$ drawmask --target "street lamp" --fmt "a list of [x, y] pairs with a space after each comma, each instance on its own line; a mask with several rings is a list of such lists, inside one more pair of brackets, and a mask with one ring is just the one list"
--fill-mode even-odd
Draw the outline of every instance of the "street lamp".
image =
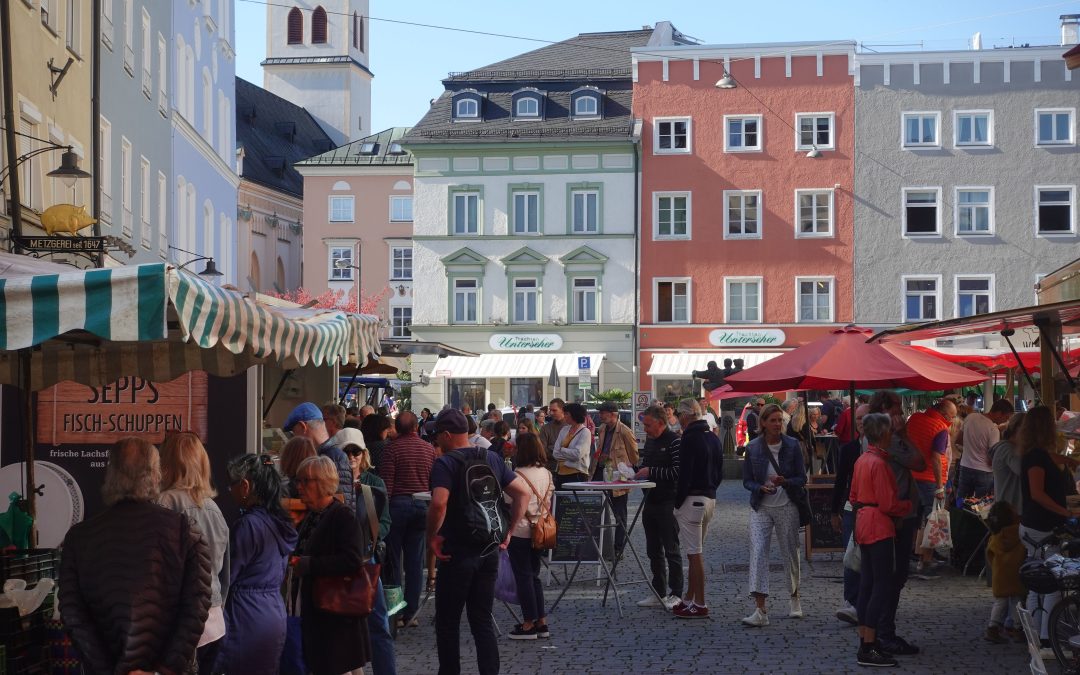
[[[352, 265], [350, 261], [346, 259], [339, 258], [334, 260], [333, 265], [334, 269], [348, 269], [360, 272], [361, 268], [355, 265]], [[356, 290], [356, 310], [358, 314], [360, 310], [360, 283], [359, 274], [354, 281], [354, 286]]]
[[194, 257], [188, 261], [182, 264], [177, 266], [177, 269], [183, 269], [196, 262], [202, 261], [206, 261], [204, 268], [198, 275], [211, 283], [217, 283], [219, 279], [223, 274], [217, 269], [214, 257], [202, 255], [169, 245], [169, 249], [185, 253]]

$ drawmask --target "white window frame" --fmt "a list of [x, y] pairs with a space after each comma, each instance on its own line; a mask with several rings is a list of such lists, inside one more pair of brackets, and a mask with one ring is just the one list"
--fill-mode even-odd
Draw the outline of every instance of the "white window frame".
[[[764, 140], [763, 117], [761, 114], [734, 114], [730, 115], [724, 115], [723, 124], [724, 153], [762, 152], [764, 147]], [[730, 146], [729, 122], [741, 122], [741, 137], [743, 138], [744, 144], [739, 146]], [[756, 122], [757, 128], [755, 132], [757, 136], [755, 145], [745, 145], [745, 125], [746, 121], [752, 121]]]
[[152, 50], [151, 45], [152, 35], [150, 14], [144, 6], [141, 12], [141, 25], [142, 53], [141, 57], [142, 65], [142, 90], [145, 97], [149, 100], [152, 98], [152, 79], [151, 75], [152, 65]]
[[100, 178], [99, 189], [102, 196], [101, 215], [105, 218], [107, 223], [112, 223], [112, 189], [113, 185], [112, 144], [112, 125], [106, 117], [100, 115], [99, 122], [99, 136], [100, 150], [98, 170]]
[[133, 195], [133, 149], [129, 140], [121, 135], [121, 181], [122, 233], [128, 237], [132, 237], [133, 215], [132, 207]]
[[[939, 186], [922, 186], [918, 187], [904, 187], [901, 191], [901, 221], [902, 229], [901, 234], [903, 239], [922, 239], [938, 237], [942, 237], [942, 188]], [[936, 199], [934, 207], [936, 211], [936, 224], [935, 231], [931, 233], [921, 233], [909, 234], [907, 224], [907, 194], [913, 192], [928, 192], [933, 191], [936, 195]]]
[[958, 274], [954, 276], [954, 297], [953, 314], [954, 318], [962, 318], [960, 312], [960, 293], [959, 285], [962, 280], [984, 280], [988, 281], [988, 288], [986, 292], [989, 296], [987, 313], [991, 313], [995, 311], [996, 282], [996, 275], [992, 273], [988, 274]]
[[[762, 190], [725, 190], [723, 193], [723, 201], [722, 205], [723, 213], [723, 239], [761, 239], [763, 227], [763, 209]], [[752, 234], [741, 233], [739, 234], [729, 234], [729, 228], [730, 224], [728, 203], [729, 197], [735, 196], [744, 197], [757, 196], [757, 232]], [[743, 224], [740, 229], [745, 229], [745, 215], [744, 217]], [[745, 211], [745, 202], [743, 211]]]
[[[337, 222], [355, 222], [355, 197], [352, 195], [331, 195], [328, 199], [328, 222], [334, 223]], [[347, 217], [335, 217], [335, 204], [347, 204], [347, 208], [348, 212]]]
[[[836, 137], [835, 112], [806, 112], [796, 114], [795, 133], [795, 145], [797, 151], [808, 151], [815, 148], [819, 150], [834, 150], [836, 145]], [[802, 143], [801, 132], [802, 119], [813, 119], [815, 123], [813, 134], [816, 137], [817, 132], [816, 121], [823, 117], [829, 120], [829, 144], [815, 144], [817, 143], [806, 144]]]
[[[1077, 232], [1077, 218], [1076, 211], [1077, 205], [1076, 192], [1076, 185], [1035, 185], [1034, 190], [1034, 210], [1033, 219], [1036, 236], [1052, 238], [1057, 237], [1068, 237], [1075, 236]], [[1069, 224], [1069, 230], [1063, 231], [1044, 232], [1040, 230], [1039, 211], [1040, 203], [1040, 193], [1043, 190], [1069, 191]], [[1056, 202], [1052, 205], [1061, 205]]]
[[[472, 97], [463, 97], [454, 102], [455, 119], [479, 119], [479, 101]], [[462, 112], [463, 104], [470, 104], [474, 107], [471, 112]]]
[[[956, 186], [954, 190], [954, 232], [956, 237], [984, 237], [994, 235], [996, 230], [995, 223], [995, 210], [996, 199], [994, 186]], [[984, 191], [988, 193], [988, 231], [964, 231], [960, 230], [961, 216], [961, 210], [965, 208], [972, 208], [972, 205], [965, 205], [961, 203], [960, 196], [961, 192], [973, 192], [976, 191]]]
[[[1034, 142], [1037, 147], [1072, 146], [1076, 144], [1076, 108], [1064, 108], [1036, 108], [1034, 111]], [[1051, 114], [1055, 115], [1064, 113], [1067, 114], [1069, 121], [1069, 135], [1068, 139], [1062, 140], [1057, 139], [1049, 141], [1044, 141], [1040, 139], [1040, 131], [1039, 118], [1041, 114]]]
[[[452, 314], [450, 323], [455, 324], [476, 324], [480, 323], [481, 310], [480, 301], [480, 279], [473, 277], [456, 277], [452, 279], [451, 290], [452, 295], [451, 310]], [[468, 318], [467, 311], [465, 316], [459, 318], [457, 311], [457, 300], [459, 295], [466, 297], [470, 295], [474, 296], [474, 308], [475, 316], [471, 319]], [[459, 289], [457, 284], [463, 281], [471, 281], [474, 285], [470, 288]]]
[[[675, 116], [673, 117], [659, 117], [653, 118], [653, 154], [659, 155], [674, 154], [691, 154], [693, 146], [693, 126], [692, 117], [688, 116]], [[660, 128], [662, 123], [670, 123], [673, 125], [678, 122], [682, 122], [686, 124], [686, 148], [660, 148], [660, 142], [661, 137]], [[674, 126], [672, 126], [670, 136], [673, 145], [675, 139]]]
[[[412, 305], [391, 305], [391, 337], [397, 339], [411, 339], [412, 312]], [[405, 317], [396, 316], [398, 312], [403, 312], [408, 311], [407, 326], [405, 323]]]
[[[796, 276], [794, 280], [795, 298], [795, 323], [808, 324], [818, 324], [833, 323], [835, 319], [835, 277], [831, 276]], [[828, 295], [829, 301], [827, 318], [823, 319], [801, 319], [801, 305], [802, 297], [800, 285], [806, 282], [812, 283], [827, 282], [829, 285]], [[815, 302], [814, 308], [816, 313], [817, 306]], [[813, 298], [817, 296], [815, 291]]]
[[[901, 117], [901, 149], [916, 149], [941, 148], [941, 111], [903, 111]], [[906, 129], [909, 118], [918, 118], [920, 121], [920, 133], [922, 128], [922, 120], [927, 117], [933, 117], [934, 123], [934, 140], [930, 142], [921, 141], [909, 143], [907, 140]]]
[[[540, 323], [541, 317], [540, 293], [541, 289], [541, 280], [536, 277], [516, 277], [511, 280], [512, 295], [510, 299], [510, 318], [512, 324], [533, 324]], [[524, 316], [518, 314], [518, 301], [519, 295], [525, 299]], [[530, 297], [531, 295], [533, 318], [528, 318]], [[533, 286], [523, 286], [519, 289], [518, 284], [521, 282], [531, 282]]]
[[167, 226], [168, 228], [167, 205], [167, 199], [168, 181], [166, 176], [163, 172], [159, 171], [157, 176], [158, 188], [158, 228], [158, 244], [159, 252], [163, 254], [167, 252], [168, 241]]
[[144, 156], [140, 156], [140, 218], [143, 223], [148, 225], [150, 221], [150, 175], [151, 169], [149, 160]]
[[[653, 323], [662, 325], [677, 324], [693, 324], [692, 316], [693, 312], [692, 296], [693, 292], [691, 277], [654, 277], [652, 287]], [[663, 322], [659, 318], [659, 287], [660, 283], [685, 284], [686, 290], [685, 294], [686, 302], [686, 320], [680, 320], [675, 317], [675, 309], [674, 301], [675, 295], [673, 286], [672, 293], [672, 306], [671, 310], [672, 320]]]
[[[334, 245], [329, 247], [328, 254], [328, 278], [330, 282], [343, 281], [352, 281], [354, 278], [354, 258], [355, 252], [353, 246], [346, 246]], [[335, 261], [340, 259], [347, 259], [350, 266], [341, 268], [335, 267]], [[346, 252], [348, 256], [340, 255], [342, 251]]]
[[124, 25], [125, 36], [123, 66], [129, 76], [134, 76], [134, 64], [133, 37], [134, 29], [133, 0], [125, 0], [125, 27]]
[[[901, 306], [902, 322], [941, 320], [944, 315], [942, 304], [942, 285], [943, 279], [942, 275], [910, 274], [912, 275], [901, 275]], [[935, 281], [935, 290], [933, 293], [935, 300], [936, 316], [932, 317], [910, 317], [907, 313], [907, 281]], [[920, 297], [927, 294], [919, 291]]]
[[[537, 190], [515, 190], [511, 192], [510, 234], [517, 235], [537, 235], [541, 233], [541, 215], [540, 211], [541, 193]], [[535, 229], [530, 229], [530, 215], [535, 223]], [[519, 228], [519, 206], [522, 220], [522, 228]], [[519, 197], [522, 203], [519, 205]]]
[[[831, 238], [835, 236], [835, 190], [831, 188], [807, 188], [794, 190], [794, 230], [796, 239], [809, 238]], [[826, 232], [815, 232], [804, 233], [801, 229], [801, 206], [800, 202], [802, 196], [826, 196], [828, 204], [828, 224]], [[815, 225], [816, 223], [816, 207], [815, 209]]]
[[168, 112], [168, 60], [167, 56], [168, 52], [167, 43], [164, 36], [159, 32], [158, 35], [158, 76], [159, 84], [158, 107], [159, 113], [163, 116], [167, 116]]
[[[724, 286], [723, 304], [724, 308], [724, 322], [734, 324], [745, 324], [750, 325], [763, 323], [763, 302], [764, 286], [763, 277], [759, 276], [731, 276], [723, 278]], [[731, 292], [730, 288], [733, 283], [756, 283], [758, 291], [757, 298], [757, 320], [735, 320], [731, 318]], [[746, 309], [744, 301], [743, 306], [744, 314]]]
[[214, 140], [213, 134], [214, 122], [214, 114], [213, 81], [212, 77], [208, 68], [204, 66], [202, 73], [202, 108], [203, 136], [207, 142], [213, 146]]
[[[595, 118], [600, 117], [600, 99], [599, 94], [591, 93], [582, 94], [574, 98], [572, 117], [576, 118]], [[592, 111], [582, 111], [578, 108], [584, 100], [591, 100], [593, 108]]]
[[[957, 110], [953, 112], [953, 143], [955, 148], [982, 148], [994, 146], [994, 111], [991, 109], [971, 109], [969, 110]], [[975, 141], [961, 141], [959, 137], [960, 123], [961, 117], [970, 116], [980, 116], [984, 114], [987, 118], [987, 140], [983, 142]], [[974, 133], [975, 126], [973, 122], [972, 127]]]
[[[395, 244], [390, 246], [390, 279], [393, 281], [411, 281], [413, 278], [413, 249], [412, 245], [399, 245]], [[399, 266], [403, 269], [405, 268], [404, 261], [406, 256], [402, 255], [406, 250], [408, 253], [408, 265], [407, 274], [399, 274], [397, 270]]]
[[[482, 217], [481, 210], [482, 206], [481, 195], [480, 191], [456, 191], [451, 194], [451, 213], [453, 222], [451, 224], [451, 231], [453, 235], [458, 236], [478, 235], [480, 232], [480, 222]], [[467, 200], [471, 198], [476, 200], [476, 218], [471, 230], [468, 222], [464, 223], [464, 227], [459, 227], [456, 216], [457, 212], [456, 203], [459, 198], [466, 200], [466, 206], [465, 210], [467, 220], [468, 207], [467, 209]]]
[[[594, 276], [576, 276], [570, 278], [571, 296], [570, 323], [577, 324], [594, 324], [599, 323], [600, 314], [599, 297], [599, 278]], [[578, 319], [579, 309], [584, 307], [583, 301], [587, 296], [591, 298], [592, 319]], [[577, 281], [592, 281], [592, 288], [584, 286], [579, 289], [577, 285]]]
[[[413, 195], [392, 195], [389, 199], [389, 222], [413, 222]], [[405, 214], [395, 215], [396, 205], [400, 204], [408, 202], [408, 218], [402, 217]]]
[[66, 0], [65, 6], [66, 20], [66, 27], [65, 43], [67, 48], [74, 53], [78, 55], [82, 53], [81, 32], [82, 19], [81, 14], [82, 0]]
[[[531, 95], [522, 95], [514, 103], [514, 117], [520, 119], [538, 119], [541, 117], [540, 112], [540, 100], [537, 96]], [[536, 108], [532, 111], [528, 111], [522, 112], [521, 107], [523, 103], [530, 103]]]
[[[599, 223], [600, 219], [600, 191], [596, 189], [572, 189], [570, 194], [571, 206], [570, 219], [570, 234], [592, 234], [599, 233], [600, 229]], [[577, 212], [575, 203], [579, 197], [584, 201], [582, 212], [584, 219], [579, 225], [576, 218]], [[588, 196], [594, 197], [595, 208], [590, 212], [588, 205]]]
[[[653, 193], [653, 225], [652, 232], [654, 241], [677, 240], [692, 240], [692, 196], [690, 191], [662, 191]], [[671, 221], [673, 231], [668, 234], [661, 234], [660, 229], [661, 199], [685, 198], [685, 234], [675, 234], [674, 229], [674, 217]]]

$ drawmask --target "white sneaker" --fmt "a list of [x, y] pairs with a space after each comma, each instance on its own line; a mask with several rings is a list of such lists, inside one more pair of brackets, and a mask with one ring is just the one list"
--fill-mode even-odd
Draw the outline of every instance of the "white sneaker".
[[637, 606], [642, 607], [657, 607], [663, 604], [662, 600], [658, 598], [655, 594], [651, 594], [644, 599], [637, 602]]
[[853, 606], [845, 605], [836, 611], [836, 618], [839, 620], [854, 626], [858, 624], [857, 611]]
[[749, 626], [758, 627], [763, 627], [769, 625], [768, 613], [759, 608], [755, 608], [755, 611], [750, 615], [742, 619], [742, 623]]
[[804, 614], [801, 605], [800, 598], [797, 596], [791, 596], [790, 601], [789, 618], [803, 618]]
[[669, 595], [664, 598], [662, 602], [665, 608], [670, 611], [676, 606], [682, 602], [681, 598], [675, 595]]

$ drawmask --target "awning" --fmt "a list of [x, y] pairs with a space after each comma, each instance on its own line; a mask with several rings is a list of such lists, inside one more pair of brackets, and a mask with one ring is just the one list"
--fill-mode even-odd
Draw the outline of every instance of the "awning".
[[30, 370], [31, 384], [36, 391], [66, 379], [94, 386], [122, 376], [135, 376], [166, 382], [189, 370], [203, 370], [221, 376], [233, 375], [268, 359], [291, 367], [363, 361], [379, 351], [377, 317], [323, 309], [310, 309], [261, 295], [219, 288], [189, 273], [163, 263], [108, 269], [77, 270], [57, 266], [57, 272], [10, 270], [0, 277], [0, 383], [21, 384], [17, 350], [34, 347]]
[[550, 374], [553, 358], [560, 377], [578, 377], [578, 357], [590, 357], [590, 369], [591, 377], [596, 377], [605, 354], [567, 353], [554, 353], [519, 354], [507, 353], [482, 354], [476, 357], [450, 356], [438, 358], [431, 376], [443, 378], [459, 378], [534, 377], [547, 378]]
[[882, 331], [872, 337], [870, 341], [896, 341], [909, 342], [921, 340], [988, 333], [998, 333], [1006, 328], [1016, 330], [1036, 325], [1044, 320], [1060, 322], [1066, 334], [1075, 332], [1080, 324], [1080, 300], [1069, 300], [1056, 303], [1032, 306], [942, 321], [906, 324]]
[[721, 368], [725, 359], [744, 359], [744, 370], [778, 356], [783, 352], [748, 352], [744, 353], [722, 352], [680, 352], [678, 353], [653, 353], [650, 367], [646, 374], [650, 376], [677, 376], [687, 379], [691, 379], [691, 373], [696, 370], [705, 370], [709, 361], [715, 361]]

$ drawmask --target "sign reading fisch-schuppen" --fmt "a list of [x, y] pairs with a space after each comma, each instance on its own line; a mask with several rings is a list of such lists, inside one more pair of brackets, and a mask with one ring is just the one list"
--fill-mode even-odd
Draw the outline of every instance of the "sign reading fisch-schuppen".
[[786, 339], [785, 331], [778, 329], [715, 329], [709, 333], [709, 342], [714, 346], [771, 347], [783, 345]]
[[563, 342], [561, 336], [554, 334], [493, 334], [488, 341], [490, 346], [493, 350], [506, 351], [555, 351], [561, 349]]

